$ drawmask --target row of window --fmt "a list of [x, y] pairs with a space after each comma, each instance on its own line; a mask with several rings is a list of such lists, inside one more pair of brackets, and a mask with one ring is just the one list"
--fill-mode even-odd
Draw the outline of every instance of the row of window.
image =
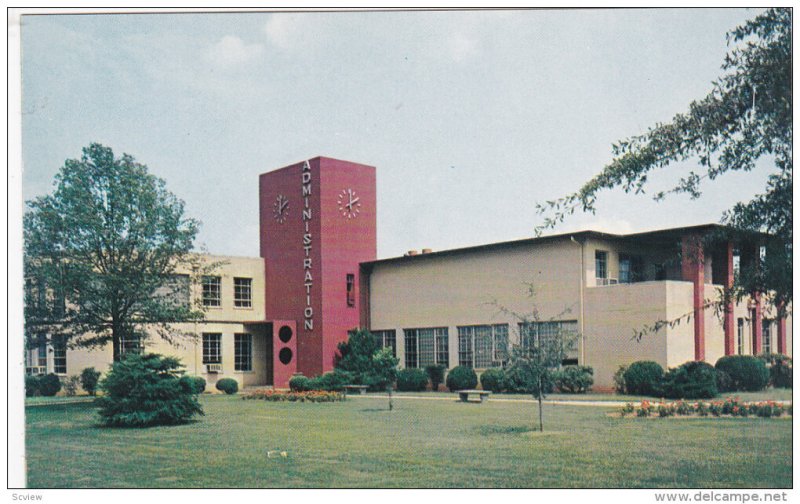
[[[234, 371], [252, 371], [253, 351], [253, 343], [251, 334], [243, 333], [236, 333], [234, 336]], [[222, 333], [202, 333], [202, 360], [203, 364], [222, 364]]]
[[[771, 329], [774, 321], [765, 319], [762, 319], [762, 344], [761, 353], [772, 353], [772, 331]], [[745, 354], [745, 318], [737, 318], [737, 353], [741, 355]]]
[[[47, 369], [47, 340], [45, 336], [40, 336], [33, 347], [28, 349], [26, 353], [26, 374], [45, 374]], [[53, 372], [59, 374], [67, 374], [67, 349], [66, 338], [59, 336], [54, 336], [51, 343], [53, 354]]]
[[[458, 365], [475, 368], [504, 367], [509, 357], [509, 324], [496, 324], [491, 325], [461, 326], [457, 327], [458, 335]], [[437, 328], [426, 328], [404, 329], [405, 347], [405, 368], [420, 368], [438, 364], [449, 368], [449, 336], [447, 326]], [[520, 345], [524, 348], [529, 348], [542, 338], [550, 338], [558, 336], [562, 331], [577, 334], [577, 321], [519, 322]], [[371, 330], [379, 347], [390, 347], [396, 357], [396, 330]]]
[[[202, 300], [203, 306], [210, 307], [217, 307], [221, 306], [221, 276], [204, 276], [202, 280]], [[248, 278], [234, 277], [234, 306], [241, 308], [248, 308], [252, 307], [252, 279]]]

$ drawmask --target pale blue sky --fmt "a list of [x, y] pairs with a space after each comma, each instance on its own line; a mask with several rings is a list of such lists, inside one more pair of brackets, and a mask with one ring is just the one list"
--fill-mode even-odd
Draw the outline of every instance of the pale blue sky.
[[[611, 158], [611, 144], [685, 110], [691, 100], [707, 94], [726, 53], [725, 32], [761, 11], [737, 9], [653, 9], [649, 10], [259, 14], [203, 14], [24, 16], [22, 30], [24, 199], [51, 191], [53, 176], [66, 158], [78, 158], [82, 147], [96, 141], [131, 154], [168, 182], [168, 188], [186, 202], [188, 214], [204, 222], [197, 242], [216, 254], [258, 256], [258, 174], [321, 154], [377, 166], [378, 195], [378, 256], [389, 257], [417, 247], [440, 249], [528, 237], [539, 222], [534, 203], [564, 195], [601, 170]], [[770, 162], [751, 173], [728, 174], [708, 185], [701, 200], [676, 195], [661, 203], [615, 191], [600, 197], [597, 215], [576, 215], [558, 230], [591, 228], [623, 232], [718, 221], [724, 209], [763, 190]], [[651, 193], [678, 178], [691, 164], [652, 177]]]

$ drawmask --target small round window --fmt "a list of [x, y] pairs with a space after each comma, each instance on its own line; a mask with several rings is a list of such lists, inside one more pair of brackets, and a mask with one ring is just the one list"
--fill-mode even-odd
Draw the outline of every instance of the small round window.
[[285, 365], [289, 364], [292, 360], [293, 354], [290, 348], [284, 348], [280, 350], [279, 355], [279, 359], [281, 363]]
[[280, 340], [284, 343], [288, 343], [291, 339], [293, 335], [293, 332], [290, 326], [285, 325], [280, 328], [278, 336]]

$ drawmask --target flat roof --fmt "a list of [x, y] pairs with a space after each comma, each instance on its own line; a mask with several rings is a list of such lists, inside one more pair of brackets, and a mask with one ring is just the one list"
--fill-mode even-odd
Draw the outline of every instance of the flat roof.
[[625, 234], [618, 234], [589, 230], [585, 230], [507, 241], [422, 253], [393, 257], [371, 261], [362, 262], [361, 266], [370, 267], [376, 265], [417, 260], [423, 258], [442, 257], [467, 253], [496, 250], [533, 244], [537, 244], [560, 240], [567, 238], [592, 238], [623, 240], [640, 240], [644, 239], [661, 240], [671, 240], [678, 239], [688, 232], [701, 232], [730, 230], [730, 227], [714, 223], [703, 224]]

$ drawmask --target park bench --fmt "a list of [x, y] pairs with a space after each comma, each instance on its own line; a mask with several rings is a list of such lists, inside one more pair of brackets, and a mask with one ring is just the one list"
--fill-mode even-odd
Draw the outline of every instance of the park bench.
[[458, 392], [460, 400], [463, 402], [468, 402], [469, 397], [472, 396], [478, 395], [481, 403], [485, 402], [488, 397], [491, 393], [490, 391], [478, 390], [459, 390]]
[[365, 385], [345, 385], [345, 392], [348, 393], [357, 391], [359, 395], [365, 395], [368, 387]]

